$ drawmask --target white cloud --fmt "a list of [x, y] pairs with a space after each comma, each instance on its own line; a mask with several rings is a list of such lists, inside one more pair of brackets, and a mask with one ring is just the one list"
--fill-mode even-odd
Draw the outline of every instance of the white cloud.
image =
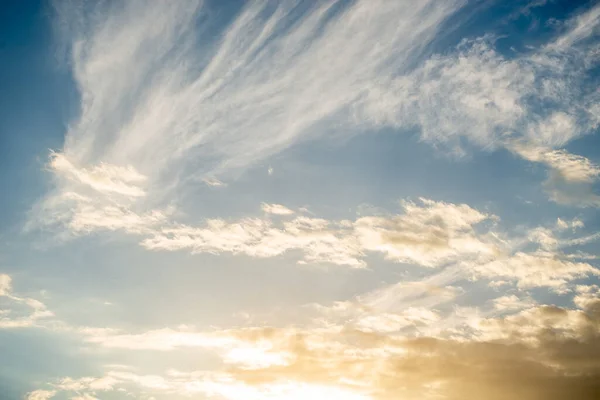
[[135, 205], [124, 203], [100, 196], [79, 194], [75, 192], [67, 192], [56, 192], [37, 205], [33, 210], [33, 218], [26, 227], [27, 231], [40, 228], [58, 233], [56, 239], [64, 239], [87, 234], [97, 231], [120, 231], [131, 234], [149, 234], [158, 226], [168, 223], [167, 215], [171, 213], [171, 209], [159, 210], [139, 211]]
[[504, 312], [505, 311], [516, 311], [533, 307], [535, 303], [530, 297], [520, 298], [515, 295], [506, 295], [493, 299], [493, 305], [496, 310]]
[[[568, 22], [571, 28], [549, 45], [511, 59], [506, 58], [494, 50], [492, 37], [462, 42], [455, 51], [443, 56], [434, 56], [409, 74], [383, 81], [380, 86], [370, 86], [362, 102], [355, 106], [357, 123], [368, 119], [382, 125], [419, 128], [424, 140], [448, 147], [460, 155], [466, 151], [461, 139], [466, 138], [470, 143], [485, 149], [507, 148], [527, 160], [546, 164], [566, 182], [592, 182], [598, 178], [598, 167], [583, 157], [571, 154], [559, 149], [573, 139], [593, 132], [599, 126], [596, 108], [598, 102], [597, 93], [583, 90], [594, 66], [589, 57], [597, 52], [592, 40], [597, 29], [600, 7], [596, 7]], [[589, 186], [566, 198], [569, 188], [559, 188], [562, 196], [556, 195], [556, 184], [549, 189], [553, 201], [583, 206], [596, 206], [600, 203]]]
[[587, 12], [567, 22], [569, 26], [569, 30], [555, 41], [547, 47], [551, 50], [563, 50], [572, 48], [578, 42], [589, 38], [595, 34], [598, 26], [600, 23], [600, 7], [596, 7], [591, 9]]
[[359, 304], [372, 311], [383, 312], [401, 312], [409, 308], [424, 309], [431, 309], [440, 304], [444, 304], [453, 300], [463, 292], [461, 288], [452, 286], [451, 285], [462, 278], [463, 273], [455, 268], [448, 268], [440, 272], [430, 276], [420, 281], [399, 282], [373, 291], [362, 295], [357, 298]]
[[286, 207], [282, 205], [278, 204], [271, 204], [263, 203], [261, 206], [262, 210], [267, 213], [271, 214], [280, 215], [290, 215], [294, 213], [295, 212]]
[[101, 163], [88, 169], [75, 167], [63, 154], [51, 153], [50, 162], [50, 168], [60, 176], [91, 188], [98, 192], [105, 194], [117, 194], [129, 197], [141, 197], [145, 196], [144, 190], [140, 186], [146, 179], [146, 177], [137, 172], [132, 166], [122, 167], [109, 164]]
[[80, 396], [71, 397], [71, 400], [100, 400], [100, 399], [87, 393], [84, 394]]
[[248, 255], [254, 257], [275, 257], [295, 248], [304, 252], [303, 261], [313, 263], [329, 263], [354, 267], [364, 267], [364, 263], [360, 258], [361, 250], [352, 234], [352, 230], [337, 223], [322, 219], [303, 217], [296, 218], [279, 222], [268, 219], [248, 218], [233, 222], [227, 222], [223, 220], [207, 220], [205, 227], [193, 227], [184, 225], [161, 229], [152, 236], [142, 241], [142, 246], [154, 250], [177, 250], [188, 249], [195, 253], [208, 253], [219, 254], [225, 252]]
[[[433, 399], [445, 396], [452, 398], [481, 398], [487, 393], [505, 393], [503, 388], [521, 378], [530, 384], [519, 398], [534, 399], [549, 384], [553, 385], [548, 394], [560, 389], [561, 396], [547, 398], [564, 398], [563, 394], [573, 393], [573, 387], [597, 376], [598, 312], [530, 304], [530, 300], [507, 296], [491, 302], [493, 315], [470, 307], [456, 307], [444, 316], [415, 309], [404, 315], [415, 317], [410, 323], [422, 324], [422, 329], [413, 336], [398, 334], [398, 327], [405, 324], [396, 313], [384, 313], [367, 317], [346, 324], [323, 327], [257, 327], [215, 331], [211, 335], [245, 342], [251, 348], [268, 347], [274, 354], [289, 354], [289, 363], [255, 363], [251, 369], [228, 363], [229, 352], [219, 353], [225, 364], [225, 369], [206, 371], [185, 371], [170, 369], [162, 373], [146, 374], [121, 368], [110, 368], [100, 377], [64, 378], [50, 385], [61, 394], [76, 392], [81, 396], [127, 389], [133, 397], [137, 393], [160, 396], [219, 396], [226, 399], [281, 399], [296, 398], [385, 399], [398, 397]], [[596, 385], [591, 385], [581, 398], [592, 399]], [[581, 287], [580, 293], [594, 292], [597, 288]], [[262, 355], [249, 354], [252, 360], [261, 360]], [[344, 314], [348, 307], [342, 306], [338, 309]], [[510, 394], [518, 393], [511, 389]]]
[[[267, 341], [255, 342], [233, 335], [228, 335], [226, 331], [208, 332], [200, 332], [187, 328], [174, 329], [166, 328], [158, 330], [148, 331], [137, 334], [129, 334], [110, 331], [96, 332], [92, 330], [88, 332], [82, 331], [86, 342], [100, 345], [104, 347], [131, 350], [147, 350], [168, 351], [178, 348], [201, 348], [215, 351], [221, 355], [225, 363], [246, 369], [264, 368], [271, 365], [287, 365], [290, 361], [290, 354], [274, 351], [272, 342]], [[62, 390], [77, 390], [63, 385]], [[108, 383], [112, 384], [113, 380], [99, 382], [103, 384]], [[86, 381], [88, 387], [93, 388], [91, 384]], [[77, 385], [82, 383], [78, 380]], [[248, 331], [250, 337], [252, 332]]]
[[28, 393], [26, 399], [29, 400], [47, 400], [53, 398], [57, 392], [54, 390], [35, 390], [35, 391]]
[[[354, 221], [332, 221], [301, 216], [279, 222], [266, 219], [248, 218], [235, 222], [227, 222], [223, 220], [208, 220], [205, 227], [199, 228], [184, 225], [161, 229], [141, 243], [145, 248], [159, 250], [174, 250], [189, 249], [193, 252], [219, 253], [223, 252], [240, 253], [256, 257], [273, 257], [295, 249], [304, 251], [303, 262], [324, 262], [355, 267], [365, 266], [363, 259], [365, 252], [381, 253], [390, 260], [432, 267], [450, 263], [464, 257], [491, 256], [500, 251], [501, 241], [494, 235], [480, 235], [475, 232], [474, 226], [486, 220], [496, 220], [494, 216], [484, 214], [464, 204], [455, 205], [421, 198], [420, 203], [402, 202], [403, 214], [384, 217], [361, 217]], [[292, 211], [282, 206], [262, 204], [263, 210], [269, 214], [287, 215]]]
[[246, 165], [291, 145], [310, 130], [311, 126], [342, 110], [358, 97], [363, 89], [383, 73], [392, 74], [390, 62], [397, 58], [417, 54], [435, 34], [441, 22], [462, 4], [458, 1], [450, 1], [431, 7], [429, 2], [385, 2], [358, 1], [326, 21], [335, 1], [312, 5], [294, 22], [295, 3], [282, 3], [273, 9], [263, 2], [249, 3], [226, 30], [213, 49], [208, 46], [199, 48], [204, 32], [196, 30], [196, 19], [207, 17], [201, 1], [185, 1], [169, 6], [136, 1], [121, 5], [98, 7], [92, 11], [60, 6], [58, 18], [72, 22], [65, 31], [65, 40], [72, 42], [72, 59], [75, 76], [81, 91], [84, 105], [81, 116], [68, 131], [64, 154], [86, 164], [99, 159], [117, 165], [133, 163], [139, 171], [155, 180], [174, 167], [180, 171], [194, 158], [205, 161], [198, 164], [205, 173]]
[[153, 211], [142, 213], [135, 211], [133, 206], [126, 206], [94, 197], [86, 197], [72, 193], [63, 193], [61, 199], [49, 198], [47, 202], [57, 201], [59, 205], [45, 204], [45, 210], [53, 210], [49, 214], [39, 211], [47, 219], [43, 225], [51, 227], [61, 223], [69, 227], [71, 234], [80, 235], [98, 231], [117, 231], [142, 236], [141, 246], [154, 250], [189, 250], [195, 253], [224, 253], [244, 254], [255, 257], [274, 257], [291, 250], [300, 250], [304, 253], [302, 263], [329, 263], [354, 267], [364, 267], [364, 252], [381, 253], [390, 260], [434, 267], [455, 261], [462, 257], [485, 255], [491, 256], [498, 252], [502, 243], [497, 236], [476, 234], [475, 225], [487, 220], [494, 221], [496, 217], [482, 213], [464, 204], [458, 205], [424, 199], [417, 203], [402, 201], [403, 214], [384, 217], [361, 217], [354, 221], [346, 220], [333, 221], [305, 216], [272, 220], [270, 215], [291, 217], [294, 212], [283, 205], [263, 203], [262, 210], [267, 214], [261, 218], [245, 218], [231, 222], [220, 219], [207, 220], [204, 225], [194, 226], [173, 223], [169, 219], [169, 211]]
[[[319, 384], [290, 380], [285, 380], [256, 385], [247, 383], [237, 379], [233, 375], [225, 373], [212, 373], [203, 371], [185, 372], [170, 370], [164, 375], [143, 375], [130, 372], [114, 371], [108, 371], [104, 377], [97, 378], [87, 377], [78, 379], [66, 378], [64, 380], [83, 383], [76, 391], [83, 393], [71, 399], [91, 400], [96, 398], [92, 389], [86, 386], [87, 382], [91, 382], [111, 379], [121, 390], [125, 386], [130, 387], [134, 384], [140, 392], [162, 395], [196, 396], [200, 395], [230, 400], [257, 400], [270, 399], [274, 400], [293, 399], [302, 400], [308, 398], [320, 399], [331, 398], [343, 400], [369, 400], [371, 397], [338, 384]], [[61, 388], [62, 393], [74, 392], [74, 388]], [[112, 392], [114, 388], [100, 389], [107, 392]], [[136, 395], [129, 392], [130, 397]], [[81, 392], [85, 389], [89, 392]], [[151, 399], [155, 397], [147, 397]]]
[[567, 259], [561, 254], [541, 251], [535, 251], [530, 253], [519, 252], [507, 257], [502, 257], [486, 263], [476, 263], [470, 264], [466, 263], [465, 267], [482, 277], [493, 278], [501, 278], [516, 281], [518, 287], [526, 288], [547, 286], [559, 291], [564, 291], [568, 282], [579, 278], [583, 278], [592, 275], [600, 276], [600, 270], [585, 262], [574, 262]]
[[577, 285], [575, 289], [577, 295], [572, 299], [576, 306], [584, 310], [592, 310], [595, 306], [596, 308], [600, 307], [600, 287], [597, 285]]
[[233, 338], [229, 338], [222, 336], [216, 336], [205, 333], [198, 333], [192, 330], [181, 329], [175, 330], [166, 328], [159, 330], [149, 331], [139, 334], [123, 334], [111, 331], [82, 331], [86, 336], [86, 342], [99, 344], [105, 347], [114, 348], [122, 348], [135, 350], [146, 349], [164, 351], [172, 350], [179, 347], [225, 348], [234, 346], [238, 341]]
[[40, 326], [44, 319], [54, 316], [53, 312], [47, 309], [46, 305], [40, 301], [32, 298], [25, 297], [21, 297], [15, 294], [12, 289], [12, 279], [9, 275], [0, 273], [0, 298], [4, 297], [7, 301], [5, 302], [4, 306], [0, 311], [0, 329], [9, 329], [24, 328]]
[[61, 379], [58, 383], [54, 385], [56, 389], [63, 391], [80, 391], [84, 390], [103, 391], [112, 390], [118, 382], [115, 378], [108, 376], [100, 378], [86, 377], [75, 379], [68, 377]]
[[[597, 240], [600, 236], [596, 234], [575, 238], [571, 237], [575, 230], [583, 226], [583, 222], [558, 220], [555, 226], [531, 228], [523, 238], [514, 237], [497, 229], [498, 217], [475, 209], [467, 205], [441, 202], [421, 198], [418, 202], [401, 201], [403, 212], [399, 214], [380, 213], [376, 216], [361, 216], [354, 220], [333, 220], [297, 215], [284, 205], [263, 203], [261, 207], [265, 214], [261, 217], [247, 217], [236, 220], [210, 219], [196, 226], [172, 222], [169, 217], [170, 210], [139, 213], [131, 207], [121, 206], [96, 198], [66, 193], [69, 202], [54, 210], [47, 224], [63, 223], [69, 226], [72, 234], [80, 235], [98, 231], [119, 231], [140, 237], [140, 245], [150, 250], [175, 251], [216, 254], [229, 253], [261, 258], [277, 257], [294, 250], [300, 251], [299, 263], [325, 263], [360, 268], [366, 267], [365, 259], [369, 253], [379, 254], [391, 261], [430, 267], [458, 265], [480, 277], [508, 279], [515, 279], [526, 288], [535, 285], [561, 287], [568, 281], [595, 273], [595, 269], [587, 263], [570, 261], [595, 258], [577, 252], [568, 254], [557, 252], [560, 248], [577, 246]], [[522, 251], [527, 244], [534, 244], [541, 251]], [[523, 270], [522, 265], [535, 264]], [[541, 265], [549, 268], [545, 273]], [[545, 279], [537, 280], [538, 275]]]
[[449, 263], [465, 257], [476, 256], [481, 254], [492, 255], [500, 251], [501, 242], [495, 238], [477, 234], [474, 229], [475, 225], [487, 220], [494, 220], [494, 216], [482, 213], [464, 204], [458, 205], [432, 201], [427, 199], [421, 199], [421, 205], [409, 202], [403, 202], [402, 206], [405, 211], [404, 215], [380, 217], [362, 217], [355, 222], [356, 232], [362, 246], [365, 250], [381, 252], [389, 259], [397, 261], [433, 267]]
[[214, 178], [206, 177], [201, 180], [209, 186], [216, 187], [221, 187], [226, 186], [226, 184], [216, 178]]
[[530, 308], [515, 314], [499, 318], [482, 319], [474, 323], [478, 340], [495, 340], [502, 339], [512, 342], [518, 342], [522, 341], [537, 344], [544, 340], [544, 333], [551, 329], [554, 335], [574, 339], [584, 339], [595, 323], [587, 314], [579, 310], [565, 309], [553, 306], [540, 306]]
[[568, 153], [562, 150], [547, 150], [532, 148], [527, 149], [519, 149], [520, 155], [531, 161], [542, 162], [547, 164], [554, 172], [558, 174], [567, 181], [574, 182], [593, 182], [600, 174], [600, 168], [586, 158]]
[[[596, 207], [600, 202], [591, 185], [598, 177], [598, 168], [591, 161], [557, 148], [599, 126], [596, 94], [581, 91], [581, 84], [588, 76], [590, 66], [579, 61], [594, 52], [589, 39], [595, 35], [600, 7], [595, 7], [567, 22], [568, 30], [548, 45], [509, 60], [496, 51], [491, 37], [462, 42], [454, 51], [422, 60], [423, 50], [438, 33], [443, 21], [462, 7], [463, 1], [386, 2], [382, 0], [352, 2], [334, 13], [334, 1], [312, 5], [296, 16], [294, 2], [271, 7], [259, 1], [248, 4], [215, 42], [205, 37], [198, 20], [207, 21], [207, 12], [201, 1], [186, 0], [170, 6], [133, 1], [120, 4], [78, 7], [56, 4], [65, 40], [71, 48], [73, 72], [82, 96], [81, 116], [70, 125], [62, 151], [51, 155], [50, 167], [58, 178], [56, 191], [43, 200], [34, 215], [44, 227], [61, 225], [75, 232], [98, 228], [142, 231], [168, 203], [193, 181], [220, 187], [219, 176], [254, 163], [293, 145], [298, 141], [323, 135], [332, 116], [351, 134], [383, 125], [406, 129], [418, 127], [424, 140], [462, 155], [465, 141], [485, 149], [506, 148], [529, 160], [546, 164], [551, 170], [547, 188], [554, 202]], [[411, 259], [411, 255], [399, 249], [387, 251], [389, 257]], [[438, 254], [429, 261], [434, 264], [449, 255]], [[77, 195], [79, 212], [69, 211]], [[93, 197], [93, 210], [83, 204]]]
[[549, 169], [549, 174], [548, 178], [544, 183], [545, 188], [550, 195], [551, 200], [561, 204], [584, 206], [596, 206], [600, 204], [600, 196], [594, 193], [593, 189], [593, 185], [597, 180], [600, 175], [600, 168], [585, 157], [571, 154], [563, 150], [555, 150], [540, 148], [533, 146], [512, 145], [513, 152], [514, 151], [527, 160], [546, 164]]
[[6, 274], [0, 274], [0, 296], [7, 296], [11, 293], [12, 289], [12, 280], [10, 276]]

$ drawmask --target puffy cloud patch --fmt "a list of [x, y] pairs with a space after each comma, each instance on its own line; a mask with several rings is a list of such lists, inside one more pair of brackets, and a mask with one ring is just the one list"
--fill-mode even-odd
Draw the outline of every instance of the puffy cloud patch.
[[263, 203], [261, 206], [262, 210], [267, 213], [271, 214], [280, 215], [290, 215], [294, 213], [295, 212], [286, 207], [282, 205], [278, 204], [271, 204]]
[[518, 252], [508, 257], [499, 258], [490, 262], [466, 264], [467, 268], [480, 276], [490, 278], [502, 278], [516, 281], [519, 288], [528, 288], [542, 286], [551, 287], [558, 291], [567, 290], [566, 285], [570, 281], [592, 275], [600, 276], [600, 269], [584, 262], [574, 262], [567, 259], [561, 254], [538, 251], [530, 253]]
[[58, 391], [52, 390], [35, 390], [35, 391], [28, 393], [26, 397], [27, 400], [47, 400], [53, 398], [57, 392]]

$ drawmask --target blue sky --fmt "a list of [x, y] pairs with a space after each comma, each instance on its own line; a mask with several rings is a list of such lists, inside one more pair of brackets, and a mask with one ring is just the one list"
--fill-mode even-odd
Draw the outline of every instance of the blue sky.
[[593, 399], [600, 393], [599, 233], [600, 125], [599, 59], [600, 9], [594, 2], [550, 0], [514, 1], [211, 1], [8, 2], [0, 10], [0, 181], [6, 194], [0, 198], [0, 397], [8, 399], [358, 399]]

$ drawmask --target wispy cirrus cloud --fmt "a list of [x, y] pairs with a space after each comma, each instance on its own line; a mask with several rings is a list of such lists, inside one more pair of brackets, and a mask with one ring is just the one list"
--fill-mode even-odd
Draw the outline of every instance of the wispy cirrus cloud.
[[383, 74], [397, 72], [399, 66], [392, 63], [396, 58], [416, 56], [435, 34], [443, 19], [460, 7], [463, 2], [451, 1], [434, 6], [428, 1], [416, 5], [405, 2], [356, 2], [344, 7], [336, 1], [319, 2], [307, 6], [296, 2], [273, 4], [265, 1], [249, 2], [212, 46], [200, 46], [203, 33], [196, 22], [210, 23], [202, 1], [182, 1], [176, 5], [148, 4], [136, 2], [93, 7], [89, 4], [82, 7], [59, 6], [59, 19], [68, 22], [65, 40], [70, 41], [74, 74], [82, 95], [82, 116], [68, 129], [63, 156], [82, 167], [102, 161], [117, 165], [132, 164], [143, 174], [155, 180], [187, 170], [192, 159], [201, 160], [196, 166], [206, 173], [244, 166], [289, 146], [310, 132], [313, 126], [351, 105], [365, 88]]
[[217, 40], [206, 37], [211, 15], [203, 2], [189, 0], [170, 6], [132, 2], [73, 7], [58, 4], [57, 19], [63, 22], [63, 39], [69, 44], [72, 69], [82, 97], [81, 115], [69, 126], [62, 151], [52, 154], [49, 166], [57, 178], [56, 190], [41, 202], [30, 226], [45, 225], [53, 218], [68, 229], [78, 228], [60, 210], [72, 199], [71, 193], [88, 197], [91, 189], [98, 209], [110, 201], [113, 215], [160, 213], [191, 182], [205, 181], [209, 186], [223, 186], [218, 177], [246, 167], [306, 139], [322, 137], [334, 129], [327, 124], [332, 118], [350, 134], [391, 126], [403, 131], [418, 129], [423, 140], [461, 155], [467, 150], [462, 143], [485, 149], [506, 148], [526, 160], [547, 165], [550, 174], [545, 186], [554, 202], [582, 206], [599, 205], [593, 186], [598, 178], [598, 167], [589, 160], [561, 149], [572, 140], [595, 130], [599, 125], [598, 92], [587, 90], [598, 53], [595, 44], [598, 6], [567, 21], [565, 30], [544, 46], [509, 58], [496, 50], [491, 36], [462, 42], [448, 54], [427, 56], [424, 50], [437, 34], [445, 19], [461, 8], [464, 2], [355, 2], [343, 4], [333, 1], [312, 4], [252, 2], [242, 9]]

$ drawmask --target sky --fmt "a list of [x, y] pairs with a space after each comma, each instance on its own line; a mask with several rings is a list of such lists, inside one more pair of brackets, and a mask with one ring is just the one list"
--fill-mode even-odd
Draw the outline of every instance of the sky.
[[430, 400], [551, 400], [600, 398], [600, 5], [593, 1], [553, 0], [292, 0], [68, 1], [6, 0], [0, 10], [0, 398], [4, 400], [182, 399], [241, 400]]

